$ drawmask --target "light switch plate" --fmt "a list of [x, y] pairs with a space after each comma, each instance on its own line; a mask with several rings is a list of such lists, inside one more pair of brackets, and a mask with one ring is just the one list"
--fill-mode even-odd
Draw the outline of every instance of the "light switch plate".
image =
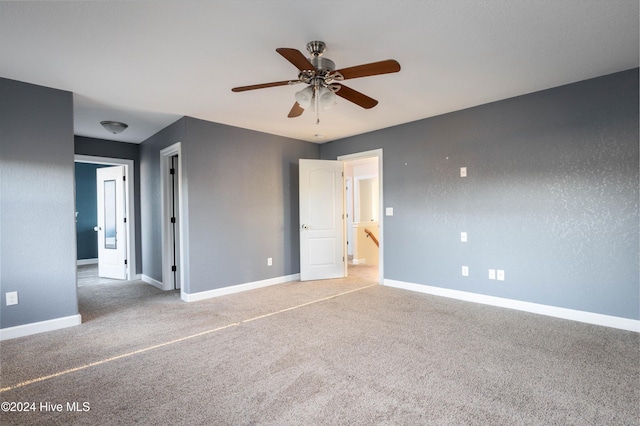
[[467, 242], [467, 232], [461, 232], [460, 236], [461, 240], [461, 242]]
[[394, 215], [394, 211], [393, 207], [386, 207], [385, 212], [386, 216], [392, 216]]
[[460, 170], [460, 176], [462, 177], [466, 177], [467, 175], [467, 167], [461, 167]]
[[496, 278], [496, 270], [494, 269], [489, 269], [489, 271], [488, 276], [490, 280], [495, 280]]
[[468, 266], [462, 266], [462, 276], [469, 276], [469, 270]]
[[272, 266], [273, 264], [273, 260], [270, 256], [267, 260], [267, 266]]
[[506, 280], [505, 279], [505, 271], [503, 270], [497, 270], [497, 280], [502, 281]]

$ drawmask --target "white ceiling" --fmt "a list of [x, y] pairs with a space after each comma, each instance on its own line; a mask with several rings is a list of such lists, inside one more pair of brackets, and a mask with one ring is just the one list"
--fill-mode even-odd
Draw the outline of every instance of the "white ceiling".
[[[639, 66], [639, 1], [631, 0], [270, 0], [175, 1], [0, 2], [0, 77], [71, 91], [74, 95], [75, 132], [79, 135], [139, 143], [184, 115], [210, 121], [320, 143], [631, 68]], [[337, 106], [321, 114], [321, 124], [315, 124], [315, 114], [309, 111], [292, 120], [286, 117], [301, 86], [284, 86], [232, 94], [231, 87], [295, 79], [298, 71], [274, 50], [279, 47], [295, 48], [306, 54], [306, 42], [322, 39], [328, 45], [325, 54], [340, 68], [393, 58], [403, 66], [399, 73], [349, 80], [346, 85], [380, 101], [376, 107], [367, 111], [339, 97]], [[131, 127], [116, 137], [105, 131], [98, 123], [103, 120], [124, 121]]]

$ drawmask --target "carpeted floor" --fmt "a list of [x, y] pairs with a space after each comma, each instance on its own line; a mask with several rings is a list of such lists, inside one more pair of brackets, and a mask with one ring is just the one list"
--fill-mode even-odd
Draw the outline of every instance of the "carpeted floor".
[[635, 333], [408, 292], [375, 284], [370, 279], [358, 277], [355, 269], [348, 279], [285, 284], [194, 303], [180, 302], [178, 292], [163, 292], [141, 282], [118, 282], [78, 287], [82, 326], [1, 342], [1, 407], [21, 408], [23, 412], [0, 412], [0, 424], [139, 424], [266, 425], [311, 424], [369, 425], [373, 424], [636, 425], [640, 423], [640, 337]]

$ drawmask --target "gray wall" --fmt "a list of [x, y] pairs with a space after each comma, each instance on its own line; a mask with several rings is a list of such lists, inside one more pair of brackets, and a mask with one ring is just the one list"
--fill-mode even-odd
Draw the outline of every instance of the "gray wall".
[[[143, 189], [143, 256], [144, 274], [161, 281], [160, 201], [159, 150], [177, 142], [182, 142], [182, 158], [185, 204], [189, 206], [186, 220], [189, 284], [185, 289], [188, 294], [298, 273], [299, 268], [298, 197], [298, 158], [319, 158], [318, 145], [186, 117], [143, 143], [141, 147], [141, 157]], [[267, 266], [267, 257], [273, 257], [273, 266]]]
[[133, 269], [136, 274], [141, 273], [142, 269], [141, 218], [140, 188], [140, 146], [137, 144], [128, 143], [78, 136], [74, 136], [75, 154], [100, 157], [133, 160], [134, 164], [134, 189], [135, 193], [134, 202], [136, 231], [135, 232], [136, 260], [136, 264]]
[[[384, 217], [384, 278], [639, 320], [639, 224], [638, 69], [628, 71], [415, 122], [321, 145], [321, 158], [334, 159], [339, 155], [379, 148], [384, 149], [384, 205], [394, 208], [394, 217]], [[488, 280], [489, 268], [506, 270], [506, 282]], [[460, 243], [460, 231], [468, 232], [470, 242]], [[470, 266], [470, 277], [461, 276], [461, 265]], [[460, 178], [460, 169], [468, 167], [468, 177]]]
[[178, 142], [184, 142], [185, 118], [182, 118], [146, 140], [140, 146], [140, 179], [141, 185], [140, 198], [142, 254], [142, 274], [162, 282], [162, 241], [161, 216], [162, 212], [161, 197], [160, 151], [165, 148]]
[[[76, 259], [74, 205], [73, 101], [71, 93], [0, 78], [0, 235], [0, 327], [4, 328], [78, 314], [76, 287]], [[4, 293], [17, 290], [19, 298], [19, 305], [6, 306]]]

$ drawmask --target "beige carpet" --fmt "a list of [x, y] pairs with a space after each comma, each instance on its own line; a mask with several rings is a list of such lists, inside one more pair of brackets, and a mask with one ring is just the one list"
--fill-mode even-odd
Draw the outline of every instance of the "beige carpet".
[[[180, 302], [178, 292], [162, 292], [141, 282], [123, 282], [79, 287], [82, 326], [2, 342], [0, 356], [1, 366], [0, 401], [16, 408], [18, 403], [33, 403], [26, 412], [0, 412], [0, 424], [171, 424], [234, 425], [341, 424], [345, 425], [396, 424], [513, 424], [636, 425], [640, 420], [640, 343], [639, 334], [408, 292], [378, 285], [353, 275], [347, 279], [284, 284], [195, 303]], [[60, 403], [61, 412], [46, 411]]]

